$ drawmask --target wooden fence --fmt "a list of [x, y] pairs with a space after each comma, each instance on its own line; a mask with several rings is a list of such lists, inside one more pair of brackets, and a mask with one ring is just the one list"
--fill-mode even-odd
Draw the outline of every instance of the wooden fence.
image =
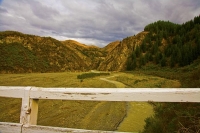
[[41, 133], [51, 133], [74, 132], [72, 133], [81, 132], [87, 132], [94, 133], [99, 132], [106, 133], [110, 133], [113, 131], [86, 130], [82, 129], [62, 128], [58, 127], [42, 126], [37, 125], [38, 103], [38, 99], [49, 99], [72, 100], [76, 100], [99, 101], [128, 101], [149, 102], [147, 101], [156, 102], [200, 102], [200, 89], [196, 88], [186, 88], [188, 89], [180, 88], [164, 88], [166, 89], [160, 88], [123, 88], [51, 88], [29, 87], [18, 87], [4, 86], [0, 86], [0, 97], [18, 98], [22, 98], [21, 112], [20, 117], [20, 123], [0, 122], [0, 133], [36, 133], [34, 132]]

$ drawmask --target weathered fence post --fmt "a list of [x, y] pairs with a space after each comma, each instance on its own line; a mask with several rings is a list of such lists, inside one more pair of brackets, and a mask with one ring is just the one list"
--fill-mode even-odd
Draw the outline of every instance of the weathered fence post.
[[36, 99], [30, 99], [31, 87], [26, 87], [24, 90], [24, 96], [22, 98], [22, 103], [21, 112], [20, 119], [20, 123], [26, 126], [32, 125], [36, 125], [37, 123], [38, 106], [38, 101], [40, 100]]
[[39, 99], [31, 99], [30, 104], [31, 109], [30, 107], [31, 111], [30, 109], [30, 123], [28, 124], [33, 125], [37, 125], [37, 121], [38, 111], [38, 103]]
[[24, 125], [27, 125], [29, 121], [28, 114], [29, 116], [28, 111], [30, 108], [29, 104], [30, 106], [30, 100], [29, 95], [31, 87], [27, 87], [24, 89], [24, 93], [22, 99], [21, 111], [20, 118], [20, 123]]

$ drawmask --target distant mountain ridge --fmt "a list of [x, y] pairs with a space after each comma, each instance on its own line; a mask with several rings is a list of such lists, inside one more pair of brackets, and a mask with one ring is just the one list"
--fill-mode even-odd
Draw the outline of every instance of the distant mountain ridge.
[[111, 42], [103, 48], [100, 48], [96, 46], [89, 46], [78, 42], [74, 40], [59, 41], [50, 37], [43, 37], [25, 34], [13, 31], [4, 31], [0, 32], [0, 73], [18, 73], [41, 72], [50, 72], [73, 71], [86, 71], [94, 69], [104, 71], [118, 71], [133, 70], [152, 63], [163, 67], [167, 66], [172, 67], [181, 67], [189, 64], [199, 57], [200, 53], [200, 17], [198, 16], [192, 20], [180, 25], [164, 21], [160, 21], [147, 25], [144, 30], [136, 35], [128, 37], [120, 41]]

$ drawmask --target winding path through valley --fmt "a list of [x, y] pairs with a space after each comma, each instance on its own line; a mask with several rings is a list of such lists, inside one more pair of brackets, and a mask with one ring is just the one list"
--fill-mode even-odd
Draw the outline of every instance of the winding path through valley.
[[126, 88], [126, 85], [120, 82], [112, 80], [109, 80], [109, 78], [112, 78], [120, 75], [112, 75], [114, 76], [110, 76], [105, 78], [101, 78], [99, 79], [113, 84], [117, 87], [115, 88]]
[[[141, 120], [144, 120], [148, 115], [148, 111], [153, 109], [146, 103], [127, 102], [127, 108], [126, 115], [118, 126], [117, 131], [122, 131], [131, 132], [136, 131], [135, 133], [139, 132], [138, 131], [143, 129], [144, 121]], [[122, 83], [117, 81], [111, 80], [108, 78], [112, 78], [120, 75], [117, 74], [115, 75], [103, 78], [101, 78], [99, 79], [110, 83], [111, 83], [115, 84], [116, 88], [124, 88], [128, 87], [126, 85]], [[141, 116], [139, 120], [137, 117], [137, 115], [139, 115]]]
[[[127, 117], [129, 114], [129, 113], [133, 113], [129, 110], [133, 110], [130, 105], [130, 102], [127, 102], [126, 111], [126, 115], [118, 126], [117, 129], [118, 130], [124, 130], [126, 127], [127, 122], [133, 123], [129, 120], [133, 120]], [[105, 78], [101, 78], [99, 79], [110, 83], [111, 83], [115, 84], [116, 88], [126, 88], [126, 85], [120, 82], [113, 80], [108, 79], [110, 78], [114, 78], [112, 77], [120, 76], [116, 74], [117, 75], [110, 76]]]

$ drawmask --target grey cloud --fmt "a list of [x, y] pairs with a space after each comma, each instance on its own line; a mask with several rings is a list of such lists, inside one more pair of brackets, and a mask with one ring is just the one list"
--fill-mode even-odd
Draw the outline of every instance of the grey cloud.
[[43, 19], [48, 19], [46, 20], [53, 19], [54, 16], [59, 15], [59, 12], [56, 10], [50, 7], [44, 5], [38, 1], [32, 0], [28, 0], [28, 4], [29, 3], [32, 10], [34, 14], [35, 15], [40, 18]]
[[[22, 32], [40, 35], [45, 36], [53, 36], [58, 38], [71, 38], [79, 40], [86, 42], [93, 43], [100, 46], [105, 45], [111, 41], [120, 40], [128, 36], [131, 36], [143, 30], [144, 27], [148, 24], [154, 22], [158, 20], [168, 20], [177, 23], [182, 23], [191, 19], [195, 16], [199, 14], [200, 10], [200, 1], [196, 0], [153, 0], [122, 0], [78, 0], [33, 0], [5, 0], [0, 7], [0, 15], [1, 19], [0, 24], [0, 30], [6, 30], [9, 26], [9, 30], [18, 30]], [[8, 14], [7, 16], [4, 14]]]
[[7, 13], [8, 11], [4, 8], [0, 6], [0, 13]]

